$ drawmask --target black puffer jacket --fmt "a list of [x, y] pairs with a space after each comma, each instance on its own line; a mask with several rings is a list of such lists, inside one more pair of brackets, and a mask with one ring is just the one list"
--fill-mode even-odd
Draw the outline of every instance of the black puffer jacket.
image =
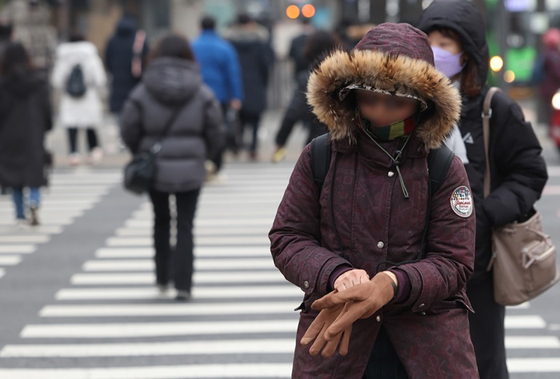
[[165, 57], [154, 59], [146, 71], [141, 84], [136, 87], [124, 107], [121, 121], [122, 125], [121, 132], [124, 141], [133, 153], [149, 151], [160, 138], [168, 122], [178, 112], [177, 116], [161, 141], [161, 149], [157, 157], [157, 172], [154, 188], [159, 191], [171, 193], [190, 191], [201, 187], [206, 175], [204, 163], [208, 156], [212, 156], [223, 146], [225, 135], [220, 105], [210, 89], [203, 84], [197, 66], [194, 62], [176, 58]]
[[483, 27], [484, 21], [471, 2], [461, 2], [461, 11], [457, 12], [457, 2], [449, 3], [440, 0], [433, 3], [425, 11], [417, 26], [427, 34], [437, 28], [450, 28], [459, 34], [464, 51], [477, 62], [479, 70], [479, 83], [483, 88], [480, 95], [472, 99], [463, 98], [463, 111], [459, 125], [465, 144], [469, 161], [466, 167], [475, 201], [477, 220], [477, 234], [475, 272], [473, 280], [485, 274], [491, 255], [491, 243], [492, 229], [512, 222], [525, 220], [532, 215], [535, 202], [539, 199], [548, 178], [545, 163], [541, 155], [542, 149], [530, 123], [525, 121], [521, 107], [504, 93], [497, 93], [492, 102], [492, 115], [490, 127], [490, 156], [492, 192], [488, 198], [484, 199], [483, 184], [486, 164], [483, 135], [482, 112], [484, 98], [488, 90], [486, 79], [488, 71], [488, 50]]
[[44, 147], [45, 133], [52, 128], [52, 116], [48, 83], [42, 79], [38, 72], [21, 70], [0, 79], [0, 183], [7, 187], [40, 187], [48, 184], [45, 169], [45, 151]]

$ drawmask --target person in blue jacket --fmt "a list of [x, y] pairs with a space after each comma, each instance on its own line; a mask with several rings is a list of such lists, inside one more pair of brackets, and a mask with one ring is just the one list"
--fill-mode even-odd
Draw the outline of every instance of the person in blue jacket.
[[[224, 114], [228, 114], [228, 110], [238, 111], [242, 108], [243, 90], [241, 72], [238, 56], [234, 47], [227, 41], [219, 36], [215, 30], [216, 22], [212, 17], [206, 16], [201, 21], [201, 27], [202, 31], [198, 38], [193, 41], [192, 46], [196, 59], [199, 64], [202, 77], [205, 84], [210, 87], [221, 104]], [[216, 166], [216, 171], [219, 171], [222, 165], [223, 149], [212, 160]]]

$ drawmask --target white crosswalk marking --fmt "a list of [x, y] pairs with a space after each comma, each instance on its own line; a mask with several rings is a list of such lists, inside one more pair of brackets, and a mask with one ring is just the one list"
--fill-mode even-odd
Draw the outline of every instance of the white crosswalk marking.
[[[229, 165], [227, 182], [206, 187], [201, 195], [195, 223], [195, 265], [193, 301], [185, 303], [174, 301], [174, 290], [162, 295], [155, 289], [152, 206], [145, 201], [95, 253], [56, 295], [53, 301], [39, 311], [40, 321], [25, 326], [20, 334], [21, 340], [0, 347], [0, 360], [17, 360], [19, 368], [0, 368], [0, 378], [21, 379], [90, 379], [253, 378], [290, 378], [298, 315], [294, 310], [301, 302], [303, 291], [289, 283], [273, 265], [267, 235], [290, 173], [290, 166], [262, 165]], [[509, 309], [506, 318], [506, 346], [511, 357], [508, 362], [512, 378], [521, 373], [560, 373], [560, 339], [547, 333], [550, 329], [543, 317], [534, 313], [529, 302]], [[38, 243], [18, 238], [2, 241], [0, 233], [0, 259], [34, 253]], [[103, 185], [96, 183], [92, 196], [97, 200], [108, 184], [118, 182], [120, 175], [109, 174]], [[55, 187], [79, 190], [80, 184], [63, 177], [56, 182]], [[44, 359], [43, 368], [27, 368], [26, 361]], [[67, 210], [56, 211], [59, 204], [52, 209], [53, 218], [63, 218]], [[87, 200], [88, 196], [74, 196], [73, 201]]]
[[[121, 174], [115, 171], [107, 174], [89, 170], [85, 171], [55, 172], [51, 178], [51, 187], [42, 190], [42, 202], [39, 214], [41, 225], [37, 227], [26, 227], [20, 228], [16, 227], [14, 217], [14, 208], [10, 196], [0, 197], [0, 266], [12, 266], [20, 264], [24, 255], [35, 254], [39, 245], [47, 243], [51, 240], [51, 236], [62, 233], [65, 227], [72, 224], [76, 219], [82, 216], [106, 195], [113, 186], [120, 182]], [[1, 277], [6, 275], [7, 271], [3, 269]]]

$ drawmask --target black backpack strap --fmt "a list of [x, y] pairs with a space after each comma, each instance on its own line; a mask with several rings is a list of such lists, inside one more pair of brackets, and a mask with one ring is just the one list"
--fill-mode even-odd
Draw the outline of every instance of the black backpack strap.
[[326, 133], [312, 140], [310, 149], [312, 170], [313, 178], [320, 192], [330, 166], [331, 157], [332, 153], [331, 146], [329, 142], [330, 134]]
[[428, 156], [428, 166], [430, 182], [430, 197], [433, 197], [434, 194], [438, 192], [446, 178], [449, 168], [455, 156], [453, 152], [446, 146], [442, 145], [440, 148], [431, 150]]
[[427, 238], [431, 216], [433, 200], [434, 195], [437, 193], [443, 184], [447, 175], [449, 168], [455, 156], [455, 154], [445, 145], [443, 145], [439, 148], [431, 150], [428, 156], [428, 162], [429, 180], [428, 187], [429, 191], [428, 204], [420, 251], [419, 252], [419, 259], [425, 257], [427, 252], [426, 251]]

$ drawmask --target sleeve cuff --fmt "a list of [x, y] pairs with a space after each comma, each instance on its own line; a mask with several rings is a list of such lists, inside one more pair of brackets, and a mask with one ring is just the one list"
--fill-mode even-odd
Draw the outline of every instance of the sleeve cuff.
[[338, 277], [344, 273], [353, 269], [354, 268], [348, 265], [339, 265], [341, 266], [336, 267], [330, 275], [329, 278], [329, 283], [328, 292], [332, 291], [334, 288], [334, 284]]
[[396, 275], [398, 283], [397, 293], [391, 303], [396, 303], [396, 304], [405, 302], [410, 296], [411, 291], [412, 287], [411, 282], [406, 272], [398, 269], [390, 269], [390, 271]]

